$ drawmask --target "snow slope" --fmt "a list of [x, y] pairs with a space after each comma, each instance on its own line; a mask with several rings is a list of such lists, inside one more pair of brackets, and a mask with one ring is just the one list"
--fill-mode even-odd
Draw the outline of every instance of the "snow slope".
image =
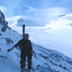
[[[72, 59], [71, 59], [68, 57], [54, 50], [47, 49], [39, 45], [32, 43], [33, 48], [33, 52], [32, 65], [32, 71], [30, 72], [72, 72]], [[1, 31], [3, 25], [1, 23], [0, 26], [0, 72], [20, 72], [20, 67], [19, 63], [20, 59], [19, 60], [20, 55], [19, 57], [20, 53], [21, 52], [17, 49], [12, 50], [9, 54], [7, 51], [7, 49], [10, 48], [19, 41], [22, 37], [21, 35], [10, 28], [8, 26], [7, 28], [4, 33], [2, 30]], [[48, 46], [47, 48], [49, 48]]]
[[[38, 44], [45, 47], [46, 48], [50, 47], [48, 48], [53, 49], [62, 53], [71, 58], [72, 58], [72, 14], [67, 14], [69, 15], [65, 15], [61, 17], [60, 17], [57, 19], [53, 21], [49, 24], [47, 24], [47, 25], [43, 27], [35, 26], [36, 27], [32, 26], [27, 26], [26, 29], [26, 33], [27, 31], [30, 35], [31, 40], [36, 44]], [[16, 22], [15, 24], [12, 24], [12, 26], [10, 25], [12, 29], [13, 29], [20, 33], [21, 35], [22, 31], [22, 29], [19, 25], [18, 27]], [[16, 19], [17, 21], [17, 16]]]

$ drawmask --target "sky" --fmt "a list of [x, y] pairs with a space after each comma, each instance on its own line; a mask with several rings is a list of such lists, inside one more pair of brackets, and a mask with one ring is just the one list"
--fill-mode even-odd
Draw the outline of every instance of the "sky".
[[57, 19], [59, 16], [71, 13], [72, 11], [72, 3], [71, 5], [72, 1], [72, 0], [0, 0], [0, 8], [3, 12], [5, 15], [5, 17], [18, 16], [20, 15], [30, 17], [34, 19], [34, 18], [37, 19], [35, 18], [40, 18], [40, 22], [41, 20], [43, 23], [43, 20], [45, 24], [46, 24], [52, 21], [53, 20]]

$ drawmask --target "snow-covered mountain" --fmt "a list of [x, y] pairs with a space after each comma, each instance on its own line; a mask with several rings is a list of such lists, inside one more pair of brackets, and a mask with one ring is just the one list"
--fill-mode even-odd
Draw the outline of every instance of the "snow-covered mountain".
[[[68, 57], [54, 50], [46, 49], [50, 47], [49, 46], [46, 48], [43, 47], [39, 45], [32, 43], [33, 48], [33, 52], [32, 65], [32, 71], [30, 72], [72, 72], [72, 59], [71, 59]], [[0, 24], [0, 72], [20, 72], [20, 68], [19, 61], [20, 61], [19, 57], [20, 51], [17, 49], [12, 50], [9, 54], [7, 51], [7, 49], [10, 48], [19, 41], [22, 37], [20, 34], [8, 27], [4, 30], [6, 31], [2, 31], [3, 26], [4, 25]]]
[[[53, 20], [50, 24], [46, 24], [48, 25], [42, 27], [40, 26], [26, 26], [26, 33], [27, 31], [30, 35], [30, 37], [33, 43], [34, 42], [36, 44], [38, 44], [45, 47], [46, 48], [50, 47], [48, 48], [53, 49], [64, 54], [69, 57], [72, 58], [72, 14], [66, 14], [68, 15], [61, 16], [55, 20]], [[22, 33], [22, 27], [21, 27], [17, 25], [19, 23], [15, 22], [22, 18], [23, 17], [16, 16], [18, 17], [7, 18], [8, 21], [13, 23], [9, 23], [9, 26], [14, 30], [20, 33], [21, 35]]]

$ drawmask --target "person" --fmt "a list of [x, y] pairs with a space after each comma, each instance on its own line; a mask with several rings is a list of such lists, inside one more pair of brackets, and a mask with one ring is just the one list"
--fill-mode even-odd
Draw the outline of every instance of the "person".
[[25, 68], [26, 56], [28, 59], [28, 72], [32, 69], [31, 68], [32, 62], [31, 63], [32, 59], [32, 45], [30, 40], [29, 39], [29, 34], [26, 33], [23, 39], [18, 42], [15, 46], [9, 49], [8, 48], [8, 52], [9, 52], [16, 47], [19, 46], [21, 50], [20, 58], [21, 58], [20, 62], [21, 68], [21, 72], [23, 72], [23, 71]]

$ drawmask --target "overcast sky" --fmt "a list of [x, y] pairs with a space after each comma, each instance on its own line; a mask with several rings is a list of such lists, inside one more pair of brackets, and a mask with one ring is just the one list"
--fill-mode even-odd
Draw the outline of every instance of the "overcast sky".
[[0, 0], [0, 9], [2, 10], [6, 17], [15, 16], [22, 15], [35, 18], [36, 16], [36, 18], [40, 18], [46, 22], [46, 21], [50, 21], [54, 19], [56, 19], [61, 15], [67, 14], [72, 12], [72, 0]]

